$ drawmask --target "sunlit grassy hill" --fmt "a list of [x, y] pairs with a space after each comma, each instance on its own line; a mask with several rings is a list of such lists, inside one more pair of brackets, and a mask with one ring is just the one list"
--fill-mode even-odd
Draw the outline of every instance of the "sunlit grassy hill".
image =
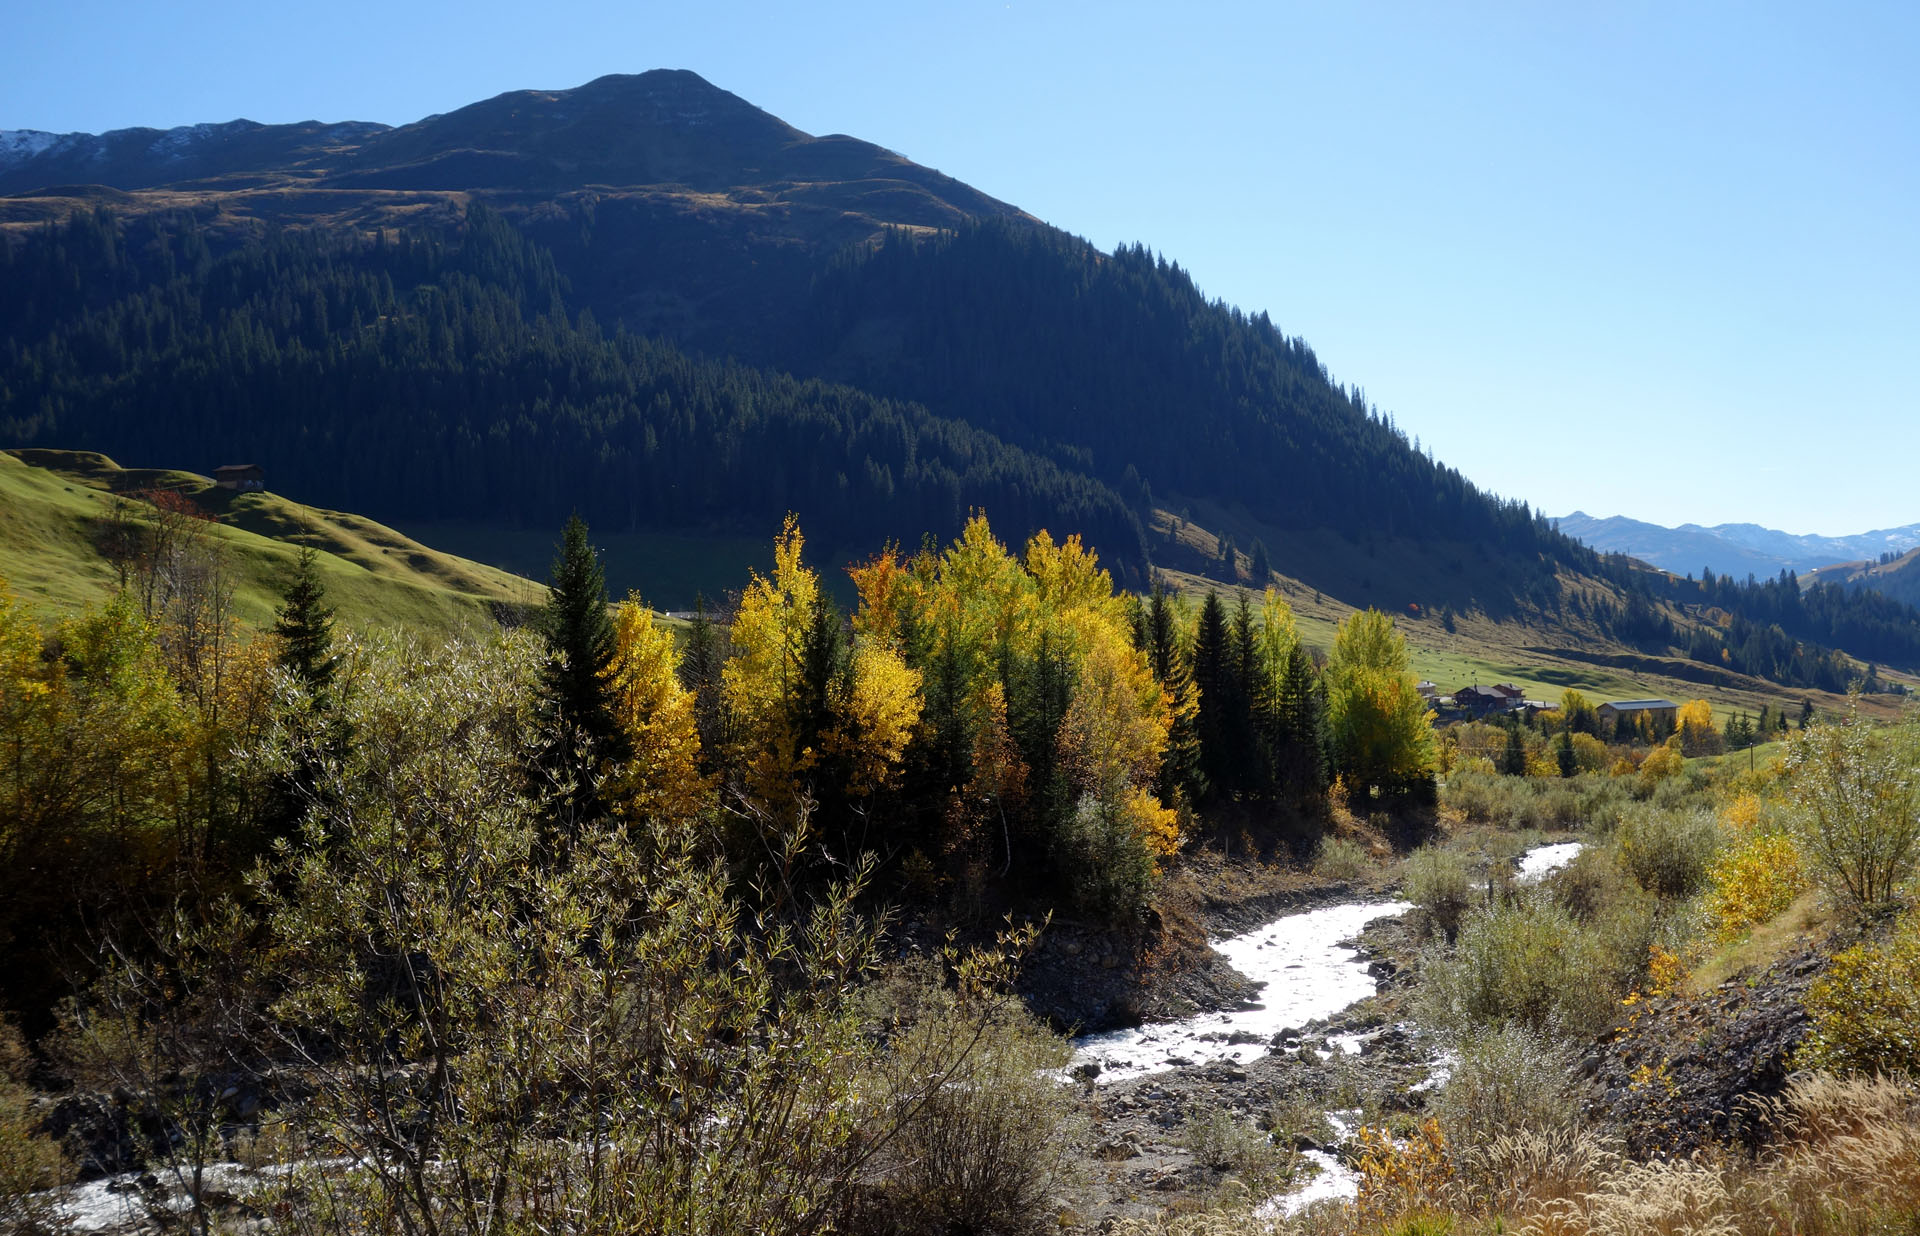
[[524, 577], [432, 549], [363, 516], [297, 504], [270, 492], [241, 493], [219, 488], [207, 477], [184, 471], [123, 468], [103, 454], [33, 448], [0, 453], [0, 576], [41, 619], [55, 619], [112, 596], [119, 574], [103, 548], [104, 535], [119, 511], [141, 521], [154, 510], [140, 493], [160, 489], [181, 494], [209, 518], [201, 532], [223, 552], [234, 573], [235, 602], [240, 621], [259, 628], [271, 622], [300, 547], [314, 547], [331, 602], [346, 628], [397, 625], [446, 631], [485, 622], [539, 603], [544, 590]]

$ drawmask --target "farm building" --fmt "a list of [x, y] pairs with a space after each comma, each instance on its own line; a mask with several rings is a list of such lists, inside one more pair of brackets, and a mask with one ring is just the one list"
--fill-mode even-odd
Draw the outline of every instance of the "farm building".
[[255, 464], [217, 466], [213, 474], [217, 486], [226, 489], [244, 491], [264, 490], [264, 468]]
[[1455, 691], [1453, 697], [1456, 706], [1476, 716], [1491, 713], [1512, 711], [1525, 705], [1524, 692], [1518, 687], [1507, 682], [1490, 686], [1475, 685]]
[[1623, 717], [1649, 716], [1659, 723], [1671, 724], [1677, 719], [1678, 705], [1666, 699], [1648, 699], [1610, 702], [1600, 704], [1596, 710], [1597, 716], [1609, 725], [1617, 723]]

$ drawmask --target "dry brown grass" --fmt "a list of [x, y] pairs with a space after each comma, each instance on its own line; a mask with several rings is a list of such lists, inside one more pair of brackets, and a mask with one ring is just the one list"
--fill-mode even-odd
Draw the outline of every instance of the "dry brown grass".
[[1755, 1160], [1709, 1154], [1682, 1160], [1624, 1163], [1607, 1140], [1587, 1132], [1524, 1133], [1501, 1137], [1455, 1155], [1460, 1174], [1443, 1180], [1430, 1197], [1405, 1197], [1391, 1218], [1371, 1218], [1356, 1208], [1322, 1208], [1309, 1215], [1283, 1220], [1263, 1218], [1251, 1206], [1122, 1227], [1133, 1236], [1236, 1236], [1275, 1232], [1285, 1236], [1409, 1236], [1416, 1231], [1468, 1236], [1497, 1232], [1544, 1236], [1882, 1236], [1920, 1232], [1920, 1092], [1912, 1080], [1814, 1075], [1798, 1081], [1760, 1114], [1776, 1136], [1772, 1147]]

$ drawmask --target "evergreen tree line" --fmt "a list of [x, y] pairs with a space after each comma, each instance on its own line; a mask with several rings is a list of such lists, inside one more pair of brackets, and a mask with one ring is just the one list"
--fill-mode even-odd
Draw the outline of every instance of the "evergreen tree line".
[[459, 233], [356, 240], [305, 233], [270, 236], [215, 256], [191, 220], [119, 222], [104, 213], [78, 215], [0, 252], [0, 281], [24, 291], [0, 309], [0, 438], [12, 445], [56, 445], [203, 468], [244, 458], [265, 465], [276, 490], [387, 519], [471, 518], [553, 527], [572, 509], [610, 529], [761, 529], [797, 508], [828, 545], [957, 533], [969, 510], [989, 506], [1012, 528], [1066, 527], [1083, 533], [1130, 575], [1145, 568], [1146, 547], [1137, 517], [1111, 489], [960, 422], [845, 387], [689, 356], [667, 343], [600, 329], [589, 311], [570, 316], [552, 260], [493, 214], [476, 207]]
[[1244, 593], [1230, 608], [1211, 590], [1189, 622], [1179, 601], [1158, 588], [1135, 605], [1134, 634], [1172, 704], [1173, 724], [1162, 777], [1163, 795], [1180, 797], [1199, 806], [1236, 802], [1298, 805], [1325, 793], [1333, 755], [1322, 663], [1298, 637], [1283, 603], [1270, 595], [1258, 612]]
[[[1698, 581], [1635, 567], [1621, 554], [1603, 556], [1597, 572], [1623, 590], [1624, 598], [1618, 605], [1596, 604], [1593, 616], [1600, 627], [1625, 642], [1655, 651], [1675, 648], [1692, 659], [1789, 685], [1844, 692], [1860, 677], [1848, 655], [1907, 668], [1920, 667], [1920, 611], [1882, 594], [1825, 583], [1803, 588], [1794, 572], [1786, 570], [1765, 581], [1704, 572]], [[1664, 603], [1700, 619], [1701, 624], [1681, 630], [1661, 611]]]
[[1578, 566], [1592, 555], [1519, 503], [1496, 499], [1420, 450], [1358, 390], [1337, 385], [1304, 340], [1282, 334], [1264, 313], [1251, 316], [1203, 296], [1185, 271], [1137, 245], [1105, 255], [1078, 238], [1018, 221], [991, 219], [927, 239], [898, 232], [876, 249], [849, 252], [816, 281], [814, 308], [782, 361], [972, 421], [1002, 437], [1085, 470], [1137, 501], [1145, 492], [1175, 493], [1242, 505], [1257, 519], [1284, 528], [1332, 528], [1357, 541], [1385, 537], [1488, 544], [1535, 561], [1527, 571], [1553, 575], [1538, 555]]
[[[1623, 603], [1576, 603], [1606, 632], [1635, 646], [1684, 654], [1796, 686], [1843, 687], [1852, 673], [1835, 648], [1898, 667], [1920, 664], [1920, 615], [1875, 593], [1776, 581], [1676, 580], [1585, 549], [1521, 504], [1495, 500], [1416, 449], [1357, 392], [1336, 387], [1304, 341], [1200, 296], [1185, 272], [1135, 246], [1107, 256], [1059, 232], [999, 221], [930, 241], [897, 237], [872, 253], [846, 255], [819, 277], [794, 330], [762, 329], [760, 361], [814, 376], [796, 379], [598, 326], [548, 252], [481, 207], [457, 230], [339, 238], [312, 232], [271, 235], [219, 253], [193, 219], [82, 213], [0, 249], [0, 278], [21, 292], [0, 305], [0, 441], [91, 448], [143, 463], [263, 462], [275, 487], [303, 498], [396, 520], [455, 517], [551, 527], [575, 508], [603, 529], [757, 530], [798, 509], [828, 548], [957, 532], [972, 508], [992, 509], [1005, 528], [1080, 531], [1128, 581], [1141, 581], [1148, 553], [1140, 522], [1156, 488], [1217, 496], [1280, 526], [1329, 526], [1359, 540], [1392, 535], [1494, 547], [1491, 585], [1550, 614], [1563, 610], [1558, 569], [1598, 575], [1626, 592]], [[1669, 605], [1734, 615], [1725, 634], [1680, 633], [1662, 612]]]

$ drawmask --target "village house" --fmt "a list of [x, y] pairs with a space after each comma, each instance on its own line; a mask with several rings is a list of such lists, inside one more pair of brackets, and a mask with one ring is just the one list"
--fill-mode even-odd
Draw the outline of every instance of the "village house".
[[1514, 711], [1525, 705], [1524, 691], [1511, 683], [1500, 683], [1489, 686], [1474, 685], [1455, 691], [1453, 697], [1455, 706], [1475, 716]]
[[217, 466], [213, 474], [216, 485], [221, 488], [240, 491], [255, 491], [264, 490], [264, 468], [255, 464]]

